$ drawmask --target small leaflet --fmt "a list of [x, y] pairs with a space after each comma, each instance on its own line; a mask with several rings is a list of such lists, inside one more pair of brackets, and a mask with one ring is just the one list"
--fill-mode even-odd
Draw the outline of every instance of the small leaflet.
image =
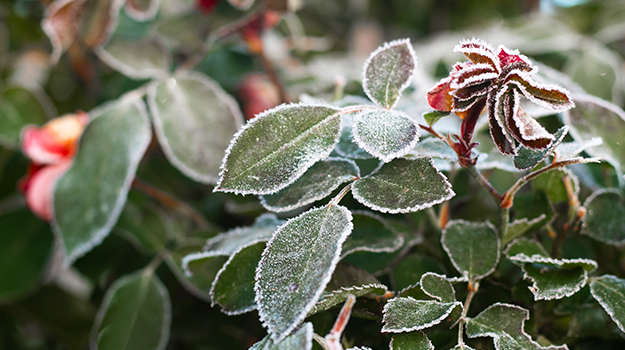
[[151, 140], [150, 124], [143, 101], [128, 97], [107, 106], [100, 112], [93, 113], [94, 117], [84, 130], [78, 151], [71, 168], [57, 181], [54, 194], [54, 216], [53, 229], [61, 237], [62, 245], [66, 255], [65, 262], [68, 266], [76, 259], [91, 250], [105, 238], [116, 223], [126, 201], [128, 192], [134, 179], [136, 170]]
[[532, 256], [536, 255], [548, 258], [549, 256], [548, 252], [545, 249], [539, 242], [525, 238], [521, 238], [514, 241], [508, 245], [504, 252], [508, 258], [520, 254], [524, 254], [527, 256]]
[[381, 332], [399, 333], [415, 331], [428, 328], [440, 323], [448, 317], [455, 308], [462, 308], [462, 303], [458, 302], [454, 302], [442, 303], [437, 301], [427, 300], [416, 300], [411, 297], [400, 297], [389, 300], [385, 306], [383, 311], [384, 315], [383, 320], [384, 325]]
[[432, 343], [422, 331], [414, 331], [416, 332], [394, 334], [389, 345], [390, 350], [433, 350], [435, 349]]
[[163, 350], [168, 344], [171, 320], [171, 301], [167, 290], [158, 277], [151, 270], [141, 270], [123, 277], [114, 282], [106, 293], [104, 299], [96, 316], [92, 330], [91, 348], [102, 350], [133, 349], [148, 349]]
[[245, 313], [256, 309], [254, 286], [255, 280], [255, 270], [265, 246], [265, 242], [259, 242], [254, 244], [244, 247], [230, 256], [228, 260], [218, 272], [212, 285], [210, 292], [212, 301], [212, 305], [218, 304], [221, 308], [223, 312], [229, 315], [236, 315]]
[[133, 79], [163, 78], [167, 77], [172, 60], [171, 51], [161, 45], [157, 41], [145, 39], [129, 41], [124, 39], [114, 38], [105, 47], [97, 48], [95, 52], [102, 61], [112, 68]]
[[456, 301], [455, 292], [451, 284], [447, 279], [445, 275], [440, 275], [430, 272], [426, 272], [428, 273], [423, 274], [419, 284], [424, 293], [433, 298], [441, 302], [447, 303]]
[[524, 264], [522, 268], [524, 275], [524, 279], [532, 280], [533, 284], [530, 290], [534, 295], [535, 300], [546, 300], [559, 299], [571, 296], [576, 293], [585, 286], [588, 279], [588, 273], [583, 267], [579, 266], [567, 269], [563, 268], [539, 264]]
[[526, 170], [534, 168], [539, 164], [558, 147], [568, 132], [569, 127], [565, 125], [554, 134], [554, 139], [548, 147], [543, 149], [532, 149], [521, 145], [517, 151], [517, 153], [514, 157], [514, 164], [517, 169], [522, 170]]
[[364, 64], [363, 73], [363, 88], [368, 97], [377, 104], [387, 109], [391, 109], [396, 105], [403, 90], [410, 85], [416, 71], [417, 63], [417, 59], [409, 39], [403, 39], [387, 43], [375, 50]]
[[500, 303], [494, 303], [475, 317], [470, 319], [467, 324], [466, 333], [469, 338], [484, 337], [493, 337], [496, 350], [518, 349], [531, 350], [568, 350], [567, 345], [556, 346], [554, 345], [546, 347], [541, 346], [530, 337], [524, 330], [524, 321], [529, 320], [529, 311], [515, 305]]
[[357, 298], [368, 295], [384, 295], [387, 291], [387, 287], [381, 284], [367, 284], [365, 285], [346, 287], [341, 287], [340, 289], [332, 291], [331, 293], [323, 296], [320, 301], [317, 302], [307, 315], [307, 317], [322, 311], [327, 310], [346, 301], [351, 294]]
[[356, 211], [352, 213], [354, 228], [352, 233], [343, 244], [343, 250], [341, 258], [358, 251], [379, 252], [392, 252], [396, 251], [402, 247], [405, 239], [392, 229], [382, 217], [367, 211]]
[[313, 332], [313, 328], [312, 323], [308, 322], [301, 326], [291, 334], [285, 337], [282, 341], [278, 342], [274, 341], [269, 334], [260, 341], [253, 345], [249, 350], [296, 350], [294, 349], [308, 350], [312, 350]]
[[305, 173], [314, 163], [327, 157], [338, 142], [340, 131], [341, 118], [336, 107], [321, 105], [291, 104], [280, 106], [262, 113], [246, 124], [236, 133], [227, 150], [221, 167], [222, 171], [215, 191], [262, 195], [274, 193], [288, 186]]
[[589, 148], [599, 146], [603, 144], [603, 139], [600, 137], [595, 137], [585, 141], [576, 141], [572, 142], [562, 143], [555, 149], [555, 153], [556, 159], [560, 161], [565, 160], [572, 159], [576, 158], [579, 154]]
[[488, 222], [480, 223], [476, 223], [459, 220], [455, 220], [449, 222], [442, 235], [441, 242], [451, 261], [454, 266], [462, 275], [470, 280], [477, 279], [481, 279], [491, 274], [495, 269], [499, 261], [500, 241], [495, 228]]
[[213, 184], [217, 182], [219, 175], [221, 160], [230, 144], [230, 140], [243, 121], [243, 116], [234, 98], [226, 93], [219, 85], [203, 74], [197, 73], [191, 73], [178, 78], [171, 78], [152, 84], [149, 89], [147, 98], [154, 123], [156, 136], [168, 160], [184, 174], [194, 180], [202, 183]]
[[126, 0], [95, 0], [91, 6], [85, 6], [85, 10], [82, 15], [83, 19], [79, 33], [84, 44], [89, 48], [96, 48], [106, 44], [110, 38], [117, 24], [121, 7], [125, 4]]
[[302, 321], [318, 301], [330, 279], [340, 257], [342, 244], [353, 229], [351, 212], [339, 205], [329, 205], [310, 210], [286, 222], [273, 236], [264, 251], [256, 272], [255, 290], [260, 319], [271, 335], [274, 341], [279, 342], [291, 333], [294, 328]]
[[360, 170], [354, 161], [348, 159], [336, 158], [330, 157], [323, 161], [316, 163], [310, 168], [298, 179], [290, 185], [274, 194], [261, 196], [261, 204], [267, 209], [276, 212], [284, 212], [296, 209], [322, 199], [328, 196], [342, 184], [346, 182], [352, 181], [360, 177]]
[[614, 189], [600, 189], [587, 198], [583, 206], [588, 210], [583, 219], [584, 225], [581, 233], [589, 236], [594, 239], [604, 243], [616, 246], [621, 246], [625, 245], [625, 199], [621, 191]]
[[427, 124], [431, 127], [436, 123], [442, 118], [449, 115], [451, 113], [449, 112], [441, 111], [433, 110], [435, 111], [428, 112], [423, 114], [423, 117]]
[[625, 332], [625, 306], [622, 301], [625, 300], [625, 280], [616, 277], [612, 275], [604, 275], [600, 277], [592, 278], [590, 284], [591, 295], [594, 297], [610, 316], [622, 332]]
[[370, 208], [381, 212], [394, 214], [418, 211], [443, 202], [452, 198], [455, 194], [445, 176], [433, 166], [431, 158], [404, 159], [400, 158], [382, 165], [379, 170], [355, 182], [352, 188], [352, 194], [356, 200]]
[[[409, 153], [410, 156], [423, 157], [430, 157], [435, 158], [442, 159], [453, 162], [458, 160], [458, 157], [454, 150], [446, 143], [439, 139], [435, 138], [427, 138], [418, 143], [414, 149]], [[478, 164], [482, 162], [480, 161]]]
[[[201, 247], [199, 244], [181, 245], [170, 251], [166, 257], [165, 261], [170, 269], [184, 288], [190, 293], [199, 299], [211, 303], [211, 297], [209, 293], [216, 275], [229, 258], [227, 255], [213, 255], [201, 257], [194, 259], [188, 259], [187, 256], [193, 257], [195, 252], [200, 251]], [[189, 261], [184, 261], [186, 257]]]
[[393, 159], [400, 157], [406, 154], [416, 146], [420, 136], [419, 129], [415, 121], [403, 112], [382, 110], [376, 110], [372, 111], [365, 111], [358, 113], [354, 116], [354, 124], [352, 130], [355, 143], [369, 153], [387, 163]]

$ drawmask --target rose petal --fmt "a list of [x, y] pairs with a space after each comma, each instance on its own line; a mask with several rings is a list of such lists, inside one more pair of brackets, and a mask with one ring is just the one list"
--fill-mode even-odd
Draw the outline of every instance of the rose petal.
[[516, 153], [513, 140], [507, 131], [507, 126], [504, 117], [504, 98], [509, 94], [507, 89], [499, 89], [501, 90], [489, 93], [488, 100], [488, 109], [490, 130], [491, 136], [501, 154], [510, 155], [515, 155]]
[[506, 123], [510, 132], [516, 140], [525, 146], [534, 149], [543, 149], [549, 146], [554, 137], [549, 133], [534, 119], [527, 114], [520, 105], [520, 98], [518, 92], [513, 92], [512, 95], [508, 94], [504, 97], [504, 112]]
[[518, 50], [511, 50], [502, 45], [498, 46], [498, 57], [502, 68], [507, 66], [511, 64], [520, 62], [524, 64], [522, 66], [532, 67], [532, 62], [525, 56], [520, 54]]
[[22, 149], [25, 155], [38, 164], [55, 164], [72, 157], [75, 153], [78, 141], [84, 128], [90, 119], [86, 113], [80, 111], [73, 115], [68, 115], [53, 119], [42, 127], [29, 126], [24, 129], [22, 135]]
[[490, 65], [498, 74], [501, 70], [501, 66], [498, 58], [491, 46], [479, 39], [472, 39], [470, 40], [464, 40], [454, 47], [454, 52], [461, 52], [470, 60], [475, 64], [484, 63]]
[[554, 112], [561, 112], [572, 108], [575, 106], [567, 90], [557, 85], [543, 85], [536, 82], [532, 79], [528, 73], [517, 71], [513, 71], [505, 79], [504, 84], [514, 84], [524, 96], [534, 103]]
[[54, 187], [58, 179], [70, 168], [72, 162], [71, 159], [60, 163], [43, 167], [37, 171], [32, 173], [30, 177], [24, 181], [26, 204], [32, 212], [43, 220], [50, 222], [53, 216], [53, 197]]

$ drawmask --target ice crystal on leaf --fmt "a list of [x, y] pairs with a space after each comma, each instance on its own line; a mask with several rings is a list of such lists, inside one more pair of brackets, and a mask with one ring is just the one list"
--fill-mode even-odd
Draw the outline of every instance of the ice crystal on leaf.
[[489, 44], [477, 39], [463, 40], [453, 50], [462, 53], [470, 60], [466, 62], [456, 63], [449, 75], [428, 91], [427, 98], [429, 105], [438, 111], [453, 112], [464, 119], [461, 132], [462, 136], [457, 138], [459, 143], [454, 147], [463, 151], [472, 149], [471, 138], [477, 119], [485, 108], [488, 114], [491, 135], [500, 152], [509, 155], [516, 154], [515, 140], [524, 146], [533, 149], [543, 149], [548, 147], [554, 138], [535, 120], [528, 115], [520, 105], [521, 95], [540, 106], [555, 112], [567, 110], [575, 106], [567, 90], [555, 85], [545, 85], [537, 83], [531, 76], [537, 71], [529, 59], [515, 50], [509, 50], [501, 44], [496, 51]]

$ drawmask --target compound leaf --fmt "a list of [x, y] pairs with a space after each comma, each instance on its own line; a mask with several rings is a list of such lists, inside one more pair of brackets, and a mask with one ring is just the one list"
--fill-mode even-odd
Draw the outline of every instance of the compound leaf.
[[470, 279], [480, 279], [485, 277], [493, 272], [499, 260], [500, 242], [495, 229], [490, 223], [473, 223], [460, 220], [449, 222], [446, 228], [443, 232], [441, 240], [443, 247], [449, 256], [455, 268], [464, 276]]
[[278, 342], [285, 338], [305, 317], [319, 299], [331, 277], [340, 257], [342, 244], [351, 232], [353, 227], [351, 213], [344, 207], [337, 205], [330, 205], [310, 210], [290, 220], [278, 229], [267, 245], [257, 270], [255, 289], [260, 318], [264, 326], [268, 328], [273, 340]]

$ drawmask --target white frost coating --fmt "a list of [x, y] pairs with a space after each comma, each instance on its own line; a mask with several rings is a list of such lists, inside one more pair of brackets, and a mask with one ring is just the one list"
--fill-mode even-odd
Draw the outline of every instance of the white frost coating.
[[464, 88], [471, 85], [489, 80], [496, 79], [498, 76], [498, 74], [494, 72], [491, 66], [487, 64], [477, 64], [464, 69], [463, 68], [462, 74], [470, 74], [470, 72], [482, 70], [487, 68], [491, 70], [491, 72], [486, 72], [479, 74], [475, 75], [470, 75], [462, 81], [457, 81], [460, 79], [453, 79], [450, 85], [450, 88], [455, 90]]
[[541, 291], [536, 280], [532, 276], [528, 274], [524, 265], [522, 268], [524, 274], [523, 278], [527, 280], [531, 280], [533, 284], [530, 290], [534, 296], [535, 300], [554, 300], [563, 298], [571, 296], [575, 294], [582, 288], [585, 286], [588, 279], [588, 273], [584, 268], [583, 273], [583, 279], [573, 287], [568, 286], [564, 286], [565, 288], [558, 289], [547, 292], [545, 291]]
[[323, 295], [321, 300], [319, 300], [309, 312], [308, 315], [309, 316], [319, 312], [318, 307], [322, 305], [328, 299], [341, 294], [352, 294], [351, 292], [355, 291], [359, 291], [376, 288], [383, 289], [386, 291], [388, 290], [386, 285], [381, 284], [374, 283], [370, 284], [362, 285], [360, 286], [342, 287], [338, 290], [334, 290], [329, 294]]
[[[602, 296], [598, 295], [598, 294], [594, 287], [595, 284], [600, 283], [596, 281], [599, 279], [600, 278], [595, 278], [590, 282], [590, 291], [592, 296], [598, 301], [605, 311], [609, 314], [611, 318], [617, 325], [622, 332], [625, 332], [625, 324], [623, 324], [623, 320], [619, 320], [616, 316], [615, 311], [610, 305], [611, 304], [609, 300], [605, 300]], [[606, 275], [599, 277], [604, 278], [614, 279], [621, 280], [613, 275]]]
[[[500, 74], [501, 70], [499, 59], [490, 45], [480, 39], [473, 38], [463, 40], [458, 44], [454, 47], [453, 52], [458, 52], [462, 53], [466, 56], [469, 54], [476, 54], [486, 58], [492, 62], [492, 67]], [[475, 45], [480, 47], [471, 47], [465, 45]]]
[[387, 163], [394, 159], [405, 155], [411, 151], [418, 143], [420, 134], [417, 122], [403, 112], [397, 111], [366, 111], [358, 113], [354, 117], [354, 124], [352, 130], [354, 140], [358, 146], [372, 155]]
[[532, 87], [541, 90], [555, 90], [564, 93], [568, 98], [568, 102], [565, 103], [551, 102], [536, 97], [528, 91], [524, 84], [514, 80], [508, 80], [507, 82], [517, 87], [527, 99], [540, 106], [548, 110], [555, 112], [561, 112], [576, 107], [569, 91], [558, 85], [552, 84], [545, 84], [545, 85], [536, 83], [531, 77], [530, 73], [518, 70], [513, 70], [509, 75], [516, 74], [525, 82]]
[[[518, 49], [509, 49], [503, 45], [501, 43], [498, 47], [496, 52], [498, 52], [502, 51], [508, 55], [514, 56], [518, 56], [522, 61], [528, 65], [528, 66], [533, 67], [532, 61], [526, 56], [521, 54], [520, 53]], [[534, 68], [535, 70], [538, 68]]]
[[[452, 185], [448, 182], [447, 177], [436, 168], [433, 163], [432, 158], [426, 157], [434, 169], [435, 169], [447, 188], [447, 195], [441, 198], [422, 205], [418, 205], [413, 207], [397, 208], [389, 208], [381, 207], [367, 200], [360, 194], [357, 185], [358, 181], [354, 182], [354, 186], [352, 188], [352, 194], [355, 199], [362, 204], [374, 210], [391, 214], [415, 212], [444, 202], [454, 197], [455, 193], [452, 188]], [[367, 178], [376, 173], [374, 171], [365, 178]]]
[[[139, 129], [135, 130], [135, 134], [142, 134], [141, 139], [137, 144], [137, 152], [131, 153], [134, 157], [130, 158], [128, 170], [122, 185], [118, 190], [118, 195], [113, 208], [106, 223], [98, 230], [93, 233], [88, 241], [75, 247], [72, 251], [64, 260], [64, 266], [70, 266], [74, 261], [88, 252], [98, 245], [106, 238], [117, 221], [122, 211], [127, 199], [128, 192], [135, 178], [136, 171], [145, 152], [151, 141], [151, 134], [149, 128], [150, 123], [145, 105], [142, 100], [131, 100], [127, 97], [122, 97], [122, 103], [115, 103], [114, 106], [122, 106], [125, 104], [131, 104], [138, 109], [141, 118], [143, 122], [143, 130]], [[62, 243], [62, 232], [57, 222], [53, 203], [53, 231], [58, 238]], [[89, 127], [100, 114], [92, 118], [87, 127]], [[72, 161], [72, 167], [80, 152], [80, 147], [78, 152]], [[62, 248], [65, 254], [67, 254], [65, 245], [63, 243]]]
[[[421, 331], [419, 331], [425, 338], [427, 342], [427, 349], [422, 349], [425, 350], [435, 350], [435, 349], [433, 345], [427, 336]], [[395, 337], [392, 337], [390, 342], [389, 345], [389, 349], [392, 350], [396, 350], [395, 348], [394, 347], [394, 343]], [[402, 350], [400, 349], [396, 349], [398, 350]], [[468, 347], [465, 348], [469, 349]]]
[[[153, 78], [162, 79], [166, 78], [168, 74], [167, 70], [171, 65], [172, 59], [172, 55], [171, 51], [159, 45], [157, 41], [151, 42], [160, 52], [162, 61], [162, 67], [149, 67], [135, 68], [120, 60], [111, 54], [107, 49], [109, 47], [97, 47], [94, 51], [100, 60], [113, 69], [133, 79], [142, 79]], [[140, 57], [134, 57], [135, 61], [145, 62], [145, 60]], [[154, 66], [158, 64], [157, 62], [150, 62], [147, 64]]]
[[[165, 81], [152, 83], [149, 87], [147, 100], [153, 118], [155, 132], [158, 140], [168, 160], [178, 169], [184, 174], [195, 181], [206, 184], [215, 184], [219, 179], [209, 174], [202, 174], [193, 169], [188, 166], [176, 156], [165, 134], [162, 120], [159, 114], [156, 104], [156, 89], [160, 83], [168, 83]], [[243, 122], [244, 118], [234, 98], [228, 94], [216, 83], [207, 76], [196, 72], [188, 72], [179, 79], [187, 79], [197, 81], [209, 88], [222, 102], [224, 102], [232, 114], [236, 125], [240, 127]], [[233, 141], [226, 151], [226, 157]]]
[[355, 247], [349, 250], [343, 251], [340, 260], [351, 254], [357, 252], [363, 251], [377, 253], [387, 252], [389, 253], [394, 252], [401, 248], [404, 244], [404, 238], [396, 232], [396, 230], [391, 227], [385, 219], [380, 216], [375, 214], [368, 211], [361, 210], [357, 210], [352, 212], [355, 215], [365, 215], [376, 219], [382, 223], [384, 227], [392, 233], [395, 237], [394, 245], [385, 247], [380, 247], [376, 248], [368, 246], [363, 246]]
[[[420, 279], [419, 284], [421, 286], [421, 290], [427, 295], [439, 301], [440, 302], [442, 302], [442, 297], [439, 296], [429, 292], [429, 291], [423, 288], [423, 283], [424, 277], [429, 276], [434, 276], [438, 278], [440, 278], [450, 283], [451, 283], [449, 277], [448, 279], [446, 275], [440, 275], [436, 273], [430, 272], [426, 272], [426, 273], [422, 275]], [[450, 286], [451, 290], [454, 297], [455, 299], [455, 291], [451, 285]]]
[[[493, 99], [494, 101], [493, 112], [494, 110], [494, 118], [499, 126], [508, 143], [515, 145], [514, 141], [510, 135], [504, 120], [504, 115], [500, 114], [500, 110], [502, 109], [505, 104], [503, 100], [505, 95], [509, 91], [506, 89], [498, 89], [500, 90], [495, 90], [496, 92]], [[499, 148], [500, 147], [495, 147], [501, 152], [499, 153], [503, 154]], [[490, 99], [491, 94], [488, 98]], [[513, 152], [516, 154], [516, 151]], [[492, 101], [488, 103], [492, 103]]]
[[[533, 118], [526, 114], [520, 104], [520, 95], [514, 90], [513, 95], [512, 118], [523, 139], [528, 141], [544, 139], [554, 140], [554, 136], [547, 131], [544, 127]], [[510, 107], [506, 106], [506, 110]]]
[[184, 270], [186, 277], [192, 277], [193, 273], [188, 268], [189, 264], [195, 261], [218, 256], [229, 256], [226, 253], [217, 251], [212, 251], [210, 252], [201, 252], [189, 254], [185, 256], [182, 260], [181, 268]]
[[[449, 308], [440, 317], [435, 319], [428, 323], [411, 327], [393, 328], [387, 327], [386, 323], [387, 319], [387, 312], [390, 305], [392, 305], [391, 301], [400, 299], [396, 298], [390, 301], [384, 306], [383, 313], [383, 320], [384, 326], [380, 332], [385, 333], [399, 333], [410, 332], [425, 329], [431, 327], [440, 323], [447, 318], [456, 307], [463, 309], [463, 304], [457, 301], [452, 303], [444, 303], [434, 302], [441, 304], [451, 304]], [[416, 302], [421, 302], [409, 296], [407, 297], [402, 297], [402, 299], [407, 299]]]
[[441, 244], [449, 257], [453, 265], [459, 272], [463, 273], [463, 278], [468, 280], [469, 277], [468, 274], [470, 272], [460, 268], [456, 261], [452, 257], [453, 255], [445, 243], [445, 240], [448, 229], [450, 227], [454, 224], [457, 223], [473, 227], [482, 227], [484, 224], [492, 230], [495, 234], [496, 239], [497, 243], [497, 255], [496, 260], [492, 268], [482, 275], [477, 276], [473, 276], [475, 280], [479, 280], [493, 273], [498, 265], [500, 258], [501, 245], [501, 241], [496, 229], [490, 222], [486, 221], [483, 223], [471, 222], [459, 219], [460, 220], [453, 220], [449, 221], [446, 227], [443, 231], [441, 237]]
[[[50, 20], [50, 16], [61, 10], [64, 6], [82, 6], [82, 3], [86, 0], [55, 0], [46, 9], [41, 25], [42, 28], [51, 41], [53, 50], [50, 56], [50, 60], [51, 64], [56, 64], [65, 50], [63, 47], [62, 40], [57, 33], [57, 31]], [[70, 3], [75, 3], [75, 5], [70, 5]], [[75, 31], [79, 31], [77, 27]]]
[[585, 270], [590, 272], [598, 267], [597, 263], [593, 260], [580, 258], [572, 259], [555, 259], [535, 254], [531, 256], [522, 253], [509, 257], [510, 260], [525, 263], [529, 263], [548, 264], [557, 266], [561, 267], [566, 265], [570, 265], [574, 264], [583, 265]]
[[586, 141], [577, 141], [565, 143], [561, 143], [556, 149], [555, 152], [557, 160], [562, 160], [573, 159], [582, 152], [588, 148], [598, 146], [603, 144], [603, 139], [600, 137], [595, 137]]
[[[305, 164], [309, 166], [303, 166], [286, 181], [274, 188], [263, 190], [248, 190], [226, 189], [221, 188], [221, 184], [223, 180], [226, 171], [225, 164], [233, 148], [237, 141], [245, 131], [258, 122], [269, 115], [276, 113], [282, 110], [300, 107], [322, 107], [332, 109], [338, 114], [340, 109], [332, 105], [323, 103], [319, 104], [295, 103], [289, 104], [283, 104], [261, 113], [241, 127], [235, 134], [231, 140], [230, 144], [226, 150], [220, 169], [219, 178], [214, 189], [214, 193], [218, 191], [243, 195], [250, 194], [262, 195], [275, 193], [291, 184], [304, 174], [306, 170], [316, 162], [326, 158], [330, 155], [331, 151], [321, 154], [311, 159]], [[340, 132], [336, 135], [335, 144], [339, 142]], [[332, 118], [328, 117], [323, 123]]]
[[150, 5], [145, 11], [141, 11], [135, 8], [131, 5], [132, 1], [127, 1], [126, 3], [125, 10], [128, 15], [134, 19], [141, 22], [146, 21], [155, 17], [157, 13], [160, 4], [160, 0], [150, 0]]
[[[342, 184], [351, 180], [344, 180], [342, 181], [337, 181], [330, 186], [324, 188], [316, 193], [312, 194], [299, 201], [295, 204], [279, 207], [270, 205], [267, 201], [264, 195], [260, 195], [260, 204], [266, 209], [273, 212], [286, 212], [294, 210], [322, 199], [329, 195]], [[347, 162], [352, 166], [356, 177], [360, 177], [360, 170], [356, 162], [351, 159], [336, 157], [328, 157], [323, 161], [338, 162]]]
[[[97, 334], [107, 310], [116, 292], [120, 288], [130, 280], [134, 279], [135, 275], [147, 273], [144, 271], [141, 270], [121, 277], [112, 284], [107, 291], [100, 307], [95, 317], [90, 336], [90, 349], [97, 350]], [[172, 314], [170, 297], [167, 289], [156, 275], [152, 275], [155, 285], [158, 291], [163, 297], [163, 323], [160, 334], [161, 336], [158, 345], [154, 350], [164, 350], [166, 347], [169, 340], [171, 320]]]
[[230, 255], [237, 251], [242, 247], [248, 246], [259, 242], [269, 240], [278, 227], [284, 223], [284, 220], [280, 220], [273, 214], [265, 213], [258, 217], [252, 226], [244, 227], [238, 227], [219, 234], [207, 240], [203, 248], [203, 252], [213, 252], [222, 255]]
[[382, 52], [395, 47], [405, 45], [407, 48], [410, 55], [413, 59], [414, 66], [411, 73], [404, 83], [400, 87], [398, 90], [398, 96], [392, 105], [387, 107], [389, 109], [393, 109], [397, 104], [401, 96], [402, 91], [406, 89], [412, 82], [417, 70], [417, 57], [411, 44], [410, 39], [406, 38], [407, 39], [400, 39], [389, 42], [387, 42], [372, 52], [364, 64], [362, 73], [363, 89], [365, 93], [370, 100], [382, 106], [382, 101], [376, 101], [373, 97], [369, 87], [370, 84], [367, 78], [367, 70], [375, 57]]
[[310, 300], [290, 322], [290, 324], [285, 330], [280, 333], [276, 333], [274, 325], [268, 323], [268, 312], [263, 306], [260, 284], [261, 275], [268, 256], [276, 238], [280, 236], [281, 232], [290, 225], [297, 225], [297, 221], [305, 215], [309, 214], [314, 211], [320, 210], [329, 209], [329, 206], [318, 208], [314, 208], [295, 217], [290, 219], [278, 229], [266, 246], [263, 252], [256, 271], [254, 290], [256, 294], [255, 301], [258, 306], [259, 317], [262, 324], [271, 333], [271, 337], [275, 342], [279, 342], [292, 332], [305, 318], [310, 311], [315, 305], [323, 293], [326, 286], [330, 280], [333, 272], [339, 261], [343, 243], [352, 231], [353, 227], [351, 211], [344, 207], [337, 204], [332, 207], [339, 209], [348, 222], [339, 236], [336, 243], [336, 249], [333, 254], [329, 267], [320, 282], [317, 291], [310, 298]]

